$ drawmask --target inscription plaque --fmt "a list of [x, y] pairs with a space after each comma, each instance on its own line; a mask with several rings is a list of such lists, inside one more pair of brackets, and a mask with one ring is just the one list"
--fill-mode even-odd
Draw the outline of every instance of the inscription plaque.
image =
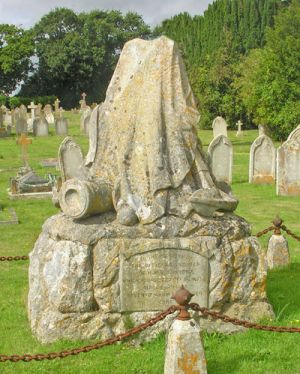
[[195, 294], [193, 301], [198, 303], [202, 306], [207, 306], [208, 300], [208, 288], [209, 282], [208, 259], [194, 252], [180, 248], [173, 248], [167, 249], [163, 248], [153, 250], [143, 253], [136, 254], [128, 258], [122, 257], [121, 262], [120, 282], [121, 298], [121, 307], [122, 311], [150, 311], [163, 310], [172, 304], [171, 296], [182, 284], [191, 292]]

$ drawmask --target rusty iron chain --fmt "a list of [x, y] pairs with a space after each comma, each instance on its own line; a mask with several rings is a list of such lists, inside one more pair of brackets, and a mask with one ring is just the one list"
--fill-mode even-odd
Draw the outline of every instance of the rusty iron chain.
[[259, 238], [260, 237], [264, 235], [273, 230], [275, 230], [275, 226], [273, 225], [261, 231], [254, 235]]
[[4, 362], [8, 361], [15, 362], [23, 361], [25, 362], [29, 362], [33, 360], [37, 361], [48, 360], [52, 360], [58, 358], [63, 358], [80, 354], [89, 352], [93, 350], [99, 349], [105, 346], [111, 345], [117, 342], [122, 341], [154, 325], [160, 321], [164, 320], [168, 315], [172, 314], [177, 311], [180, 307], [173, 305], [164, 311], [160, 313], [146, 322], [114, 337], [108, 339], [94, 344], [68, 350], [57, 352], [52, 352], [44, 354], [38, 354], [30, 355], [32, 354], [16, 355], [6, 355], [0, 354], [0, 362]]
[[29, 258], [29, 256], [25, 255], [23, 256], [0, 256], [0, 261], [13, 261], [24, 260], [28, 260]]
[[248, 328], [265, 331], [284, 333], [284, 332], [291, 333], [300, 333], [300, 328], [296, 327], [274, 326], [269, 326], [251, 322], [244, 320], [240, 320], [236, 318], [232, 318], [228, 316], [212, 310], [206, 309], [208, 308], [201, 307], [196, 303], [192, 303], [187, 306], [192, 310], [203, 313], [202, 315], [211, 317], [214, 319], [219, 319], [227, 323], [232, 323], [232, 324]]
[[281, 225], [281, 229], [285, 231], [285, 232], [296, 240], [300, 242], [300, 237], [295, 234], [284, 225]]

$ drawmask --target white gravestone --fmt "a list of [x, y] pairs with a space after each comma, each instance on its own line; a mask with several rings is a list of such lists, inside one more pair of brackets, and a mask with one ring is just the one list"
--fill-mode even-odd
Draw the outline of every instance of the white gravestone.
[[89, 135], [89, 123], [92, 111], [90, 107], [88, 106], [86, 106], [82, 111], [80, 126], [82, 132], [83, 132], [87, 135]]
[[44, 110], [45, 117], [49, 125], [50, 124], [54, 124], [54, 117], [52, 109], [52, 106], [50, 104], [46, 104], [48, 105], [45, 105]]
[[233, 152], [233, 148], [231, 142], [226, 136], [220, 135], [217, 138], [213, 139], [208, 148], [208, 152], [210, 159], [210, 165], [213, 173], [215, 177], [218, 182], [225, 182], [230, 184], [232, 181]]
[[275, 182], [276, 172], [276, 150], [271, 139], [267, 135], [263, 134], [258, 137], [252, 144], [250, 150], [249, 176], [249, 183], [266, 184], [271, 184]]
[[223, 117], [218, 116], [218, 117], [215, 118], [212, 125], [213, 130], [213, 134], [214, 138], [216, 138], [220, 135], [222, 135], [227, 137], [227, 129], [228, 125]]
[[33, 103], [35, 102], [31, 102], [29, 106], [27, 108], [31, 110], [31, 117], [28, 121], [27, 124], [28, 122], [29, 131], [32, 131], [33, 129], [33, 124], [35, 117], [35, 113], [36, 115], [35, 110], [36, 110], [38, 106]]
[[285, 143], [280, 146], [277, 151], [277, 172], [276, 191], [278, 195], [283, 195], [300, 196], [300, 124], [290, 135]]
[[243, 132], [242, 129], [243, 123], [239, 120], [236, 124], [236, 125], [238, 128], [238, 130], [236, 134], [236, 137], [240, 137], [243, 136]]

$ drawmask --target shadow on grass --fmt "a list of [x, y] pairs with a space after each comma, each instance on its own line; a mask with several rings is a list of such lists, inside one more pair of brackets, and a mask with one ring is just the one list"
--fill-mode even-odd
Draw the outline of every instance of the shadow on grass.
[[267, 294], [270, 302], [273, 307], [277, 321], [282, 320], [290, 318], [296, 315], [300, 315], [300, 289], [299, 285], [300, 281], [300, 263], [292, 263], [287, 267], [269, 271], [267, 278]]

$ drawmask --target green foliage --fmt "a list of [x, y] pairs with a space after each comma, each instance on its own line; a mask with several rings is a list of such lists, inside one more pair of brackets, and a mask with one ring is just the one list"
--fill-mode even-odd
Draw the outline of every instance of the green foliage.
[[275, 19], [275, 25], [274, 29], [268, 28], [266, 38], [266, 46], [262, 49], [252, 51], [241, 66], [242, 76], [236, 80], [236, 86], [240, 88], [241, 97], [247, 109], [248, 113], [252, 113], [256, 123], [261, 123], [267, 126], [274, 137], [281, 140], [286, 139], [287, 135], [300, 123], [300, 40], [299, 36], [300, 24], [300, 0], [294, 0], [289, 8], [282, 10]]
[[240, 86], [235, 82], [241, 73], [240, 60], [243, 55], [248, 54], [251, 49], [261, 47], [265, 44], [266, 36], [265, 32], [266, 26], [272, 26], [274, 17], [278, 10], [287, 6], [288, 2], [283, 2], [279, 0], [217, 0], [207, 8], [203, 16], [192, 17], [186, 13], [180, 14], [168, 20], [163, 21], [161, 25], [154, 30], [155, 35], [165, 34], [178, 42], [182, 51], [187, 67], [193, 91], [198, 99], [201, 114], [200, 127], [205, 128], [211, 127], [212, 120], [218, 115], [225, 117], [229, 125], [234, 129], [236, 121], [240, 119], [247, 128], [252, 126], [252, 110], [246, 110], [246, 103], [239, 94]]
[[0, 24], [0, 94], [8, 94], [12, 92], [22, 80], [26, 78], [31, 66], [31, 62], [30, 57], [33, 55], [34, 47], [31, 31], [26, 31], [14, 25]]
[[34, 37], [36, 44], [36, 52], [38, 59], [38, 65], [36, 71], [26, 82], [20, 93], [25, 96], [42, 95], [55, 95], [59, 97], [65, 107], [77, 106], [80, 95], [83, 91], [88, 93], [88, 102], [103, 100], [108, 83], [111, 77], [120, 52], [125, 42], [135, 37], [146, 37], [150, 32], [149, 28], [138, 14], [129, 12], [125, 15], [118, 11], [93, 11], [89, 13], [82, 13], [78, 15], [69, 9], [61, 8], [52, 11], [43, 17], [34, 27]]

